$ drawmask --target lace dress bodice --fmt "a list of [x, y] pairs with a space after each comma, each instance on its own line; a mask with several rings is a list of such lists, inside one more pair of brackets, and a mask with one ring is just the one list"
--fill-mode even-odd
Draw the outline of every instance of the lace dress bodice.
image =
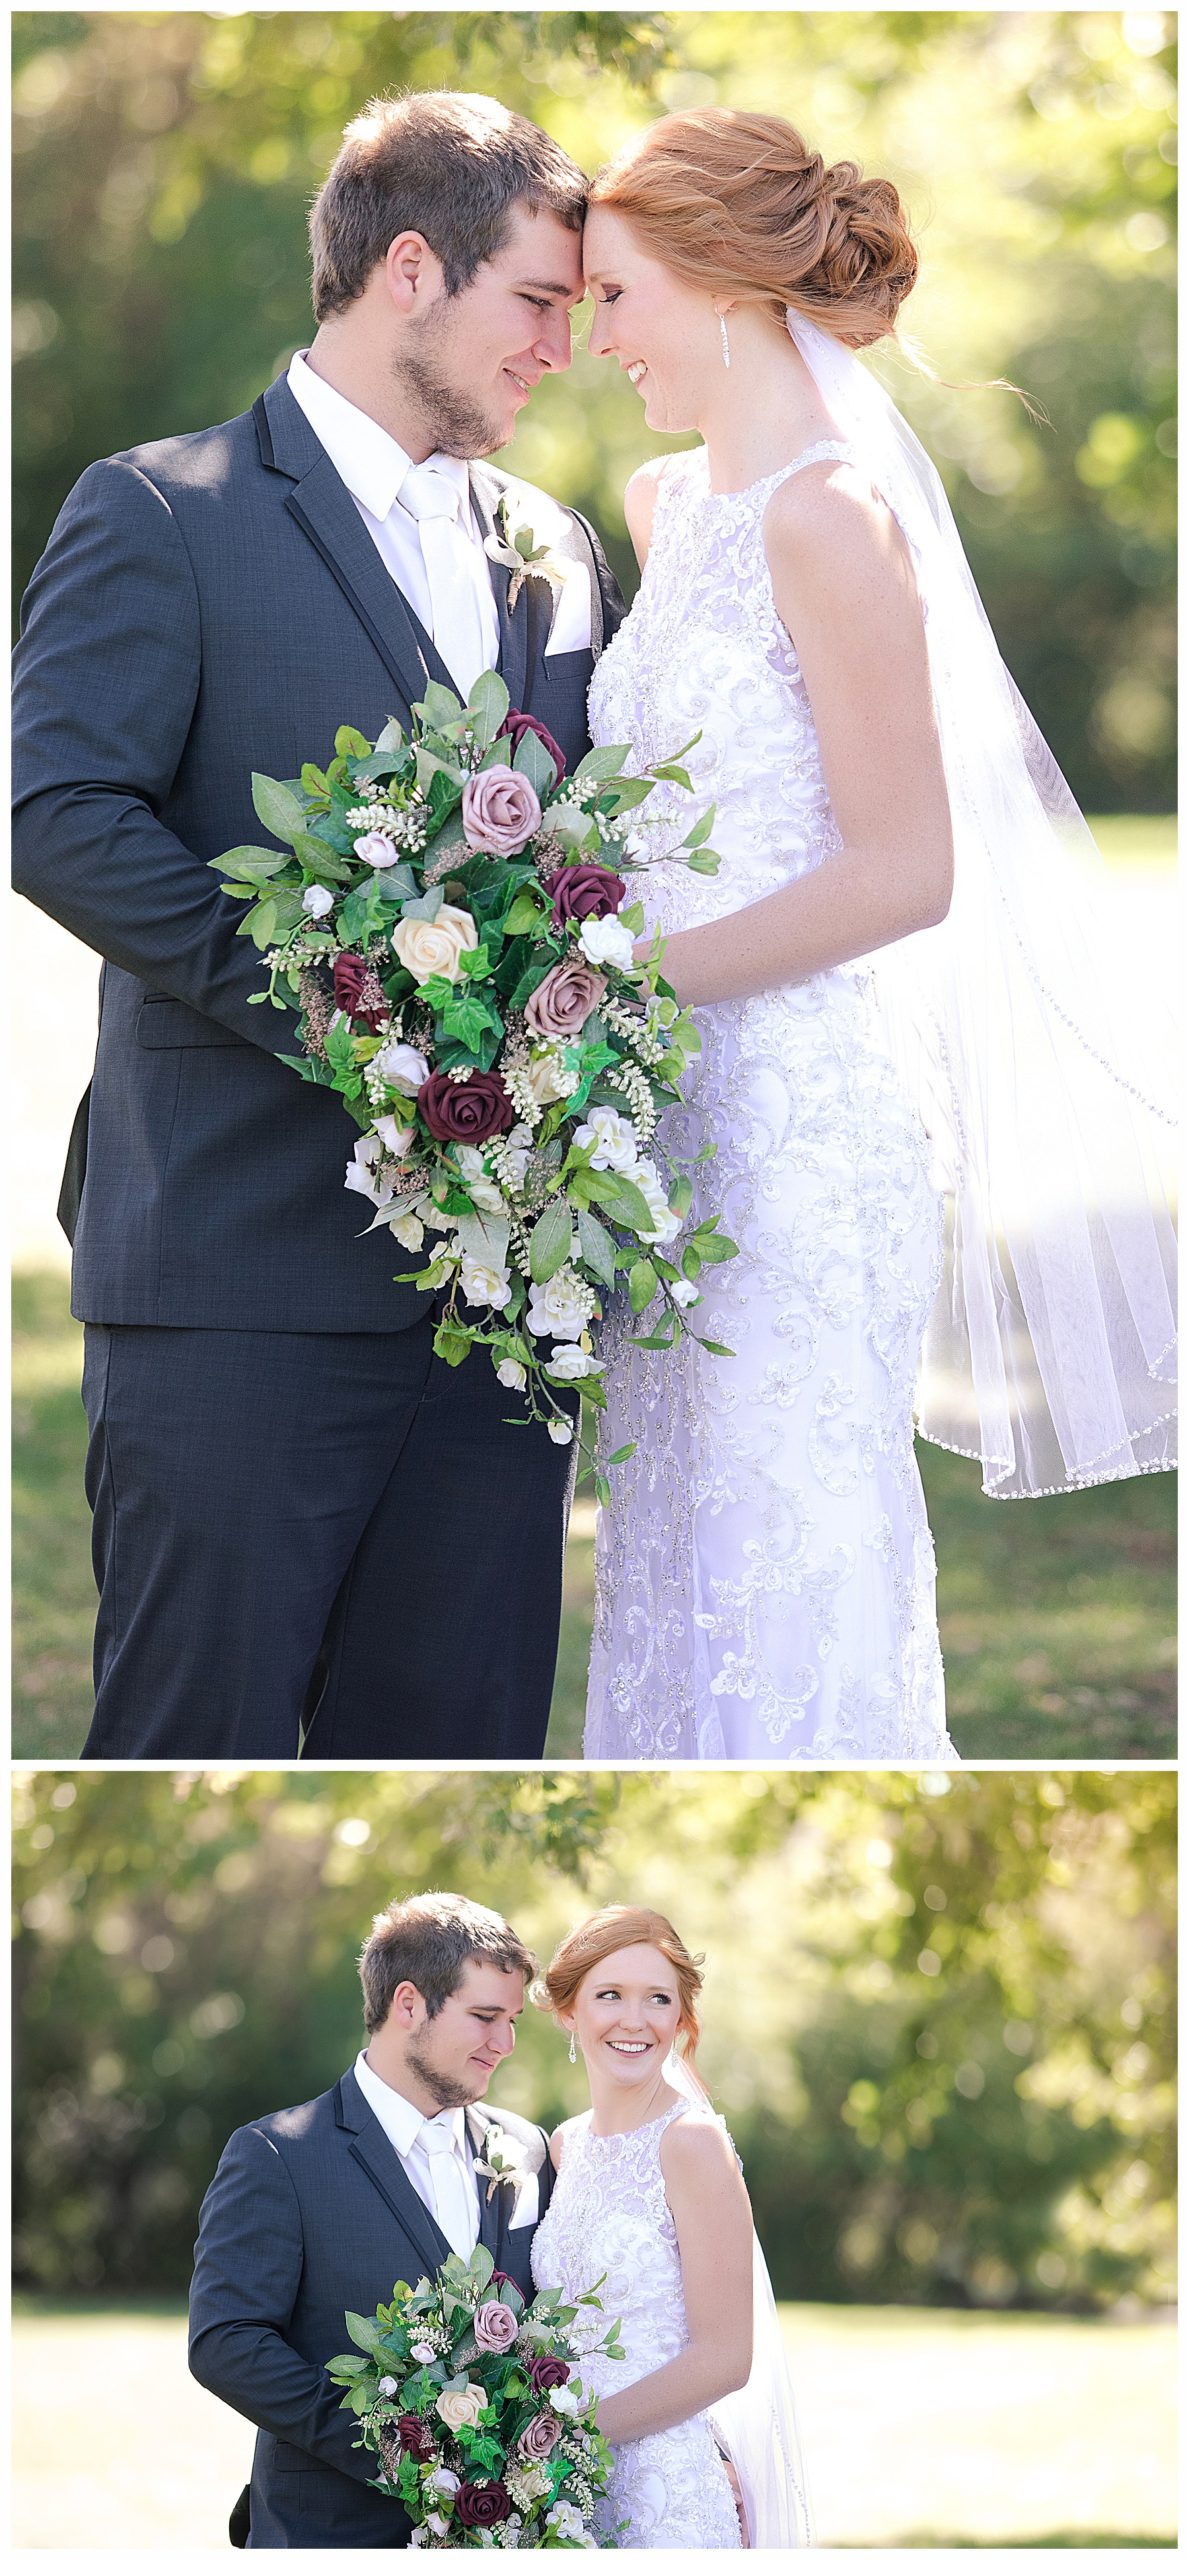
[[[932, 1548], [913, 1448], [912, 1405], [920, 1337], [939, 1281], [941, 1209], [925, 1133], [894, 1069], [870, 968], [861, 960], [698, 1009], [702, 1047], [662, 1125], [665, 1152], [694, 1184], [689, 1225], [717, 1212], [739, 1256], [703, 1270], [691, 1326], [732, 1353], [717, 1359], [687, 1340], [660, 1357], [632, 1345], [640, 1324], [617, 1302], [601, 1327], [608, 1408], [600, 1444], [636, 1446], [598, 1520], [595, 1622], [585, 1746], [588, 1758], [948, 1759]], [[841, 850], [807, 688], [773, 594], [763, 523], [775, 491], [798, 470], [847, 458], [847, 446], [829, 440], [742, 492], [713, 493], [703, 449], [671, 456], [658, 485], [650, 549], [637, 600], [595, 669], [589, 722], [595, 742], [630, 742], [635, 767], [684, 755], [694, 794], [659, 785], [639, 826], [645, 920], [668, 934], [726, 916], [792, 884]], [[712, 801], [719, 872], [710, 878], [669, 857]]]
[[[594, 2354], [580, 2361], [582, 2382], [603, 2399], [667, 2364], [689, 2344], [677, 2235], [667, 2200], [660, 2156], [664, 2131], [689, 2105], [680, 2097], [663, 2116], [627, 2133], [598, 2137], [587, 2116], [568, 2127], [561, 2164], [549, 2207], [533, 2239], [532, 2270], [538, 2288], [560, 2286], [567, 2301], [598, 2287], [604, 2311], [581, 2312], [576, 2337], [601, 2337], [613, 2317], [622, 2320], [623, 2363]], [[593, 2529], [600, 2539], [612, 2526], [622, 2526], [621, 2546], [632, 2550], [739, 2548], [738, 2524], [726, 2472], [706, 2418], [697, 2415], [676, 2426], [617, 2447], [613, 2476], [597, 2506]]]

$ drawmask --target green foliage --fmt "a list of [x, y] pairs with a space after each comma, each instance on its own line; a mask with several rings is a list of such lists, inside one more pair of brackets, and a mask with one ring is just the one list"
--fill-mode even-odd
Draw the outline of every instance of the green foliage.
[[[21, 2050], [14, 2143], [20, 2282], [82, 2293], [185, 2283], [199, 2200], [232, 2126], [326, 2086], [350, 2062], [359, 2035], [354, 1953], [372, 1911], [393, 1893], [428, 1886], [468, 1891], [505, 1909], [543, 1954], [594, 1903], [633, 1899], [665, 1909], [708, 1962], [700, 2064], [738, 2139], [778, 2291], [818, 2298], [1083, 2307], [1162, 2298], [1171, 2263], [1175, 1779], [1163, 1772], [901, 1773], [229, 1771], [213, 1774], [28, 1772], [17, 1779], [15, 2000]], [[575, 2082], [549, 2022], [528, 2020], [495, 2097], [549, 2123], [573, 2110]]]
[[[888, 378], [938, 458], [1006, 658], [1083, 800], [1104, 808], [1171, 806], [1174, 90], [1171, 16], [1084, 11], [311, 12], [18, 12], [14, 19], [15, 314], [14, 579], [22, 590], [68, 488], [95, 457], [242, 410], [309, 336], [305, 213], [349, 119], [373, 93], [407, 86], [485, 88], [541, 121], [591, 170], [660, 111], [691, 104], [763, 105], [791, 118], [829, 158], [851, 157], [899, 185], [920, 235], [924, 270], [906, 317], [940, 380], [892, 364]], [[542, 383], [506, 456], [510, 468], [594, 515], [628, 593], [636, 577], [621, 510], [626, 477], [655, 448], [629, 385], [579, 347], [572, 371]], [[1021, 384], [1042, 419], [995, 379]]]

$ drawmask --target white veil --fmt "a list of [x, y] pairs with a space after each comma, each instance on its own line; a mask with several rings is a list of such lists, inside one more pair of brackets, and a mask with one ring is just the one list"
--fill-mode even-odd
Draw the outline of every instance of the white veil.
[[987, 1494], [1041, 1495], [1175, 1464], [1175, 1241], [1154, 1143], [1172, 1086], [1148, 996], [1128, 990], [1108, 915], [1098, 905], [1100, 858], [1073, 798], [1003, 663], [967, 563], [939, 475], [904, 418], [857, 356], [792, 309], [787, 327], [858, 464], [894, 514], [912, 551], [925, 614], [932, 686], [952, 812], [956, 882], [947, 919], [870, 956], [893, 1052], [932, 1138], [949, 1204], [944, 1274], [925, 1335], [918, 1385], [918, 1425], [926, 1437], [981, 1460]]
[[[753, 2229], [753, 2349], [750, 2376], [745, 2386], [711, 2406], [707, 2413], [718, 2438], [734, 2465], [745, 2505], [750, 2548], [757, 2550], [801, 2549], [812, 2546], [813, 2531], [792, 2390], [772, 2287], [760, 2242]], [[703, 2113], [717, 2117], [717, 2111], [687, 2064], [673, 2052], [665, 2073], [691, 2105]]]

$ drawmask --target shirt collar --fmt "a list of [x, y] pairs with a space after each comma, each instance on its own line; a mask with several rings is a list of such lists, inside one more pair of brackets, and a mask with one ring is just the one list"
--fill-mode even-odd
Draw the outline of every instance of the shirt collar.
[[[403, 2162], [414, 2145], [426, 2121], [421, 2111], [377, 2074], [367, 2061], [365, 2053], [359, 2052], [354, 2068], [354, 2077]], [[456, 2149], [463, 2163], [470, 2168], [466, 2139], [465, 2110], [461, 2108], [442, 2111], [439, 2120], [449, 2124]]]
[[[382, 426], [311, 369], [302, 350], [292, 358], [287, 378], [291, 390], [348, 490], [369, 515], [382, 522], [388, 515], [413, 464], [410, 456]], [[454, 456], [434, 455], [435, 465], [458, 484], [465, 524], [470, 503], [469, 469], [465, 460]]]

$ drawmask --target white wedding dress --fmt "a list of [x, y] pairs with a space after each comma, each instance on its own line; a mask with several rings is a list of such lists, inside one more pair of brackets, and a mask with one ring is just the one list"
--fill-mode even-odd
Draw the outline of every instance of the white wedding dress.
[[[672, 2361], [689, 2343], [677, 2240], [659, 2161], [662, 2133], [690, 2104], [680, 2096], [664, 2115], [628, 2133], [597, 2137], [587, 2116], [569, 2125], [554, 2193], [532, 2243], [532, 2271], [537, 2288], [560, 2286], [567, 2302], [598, 2286], [603, 2312], [581, 2311], [574, 2336], [598, 2340], [617, 2316], [626, 2357], [621, 2364], [594, 2353], [579, 2360], [583, 2384], [603, 2399]], [[617, 2446], [612, 2477], [596, 2508], [592, 2530], [601, 2542], [618, 2526], [624, 2550], [739, 2549], [740, 2537], [732, 2490], [707, 2417], [699, 2414], [669, 2429]]]
[[[666, 1153], [688, 1165], [695, 1191], [686, 1230], [716, 1211], [739, 1257], [704, 1269], [692, 1325], [734, 1355], [721, 1359], [684, 1339], [668, 1354], [632, 1347], [647, 1326], [618, 1302], [601, 1329], [608, 1406], [600, 1445], [638, 1444], [598, 1519], [595, 1620], [584, 1753], [590, 1759], [949, 1760], [933, 1552], [914, 1449], [913, 1400], [919, 1345], [940, 1278], [943, 1205], [924, 1128], [893, 1066], [869, 968], [857, 962], [696, 1014], [703, 1047], [662, 1127]], [[765, 508], [782, 481], [816, 461], [846, 457], [846, 445], [822, 441], [743, 493], [712, 494], [703, 449], [671, 456], [658, 488], [651, 545], [637, 601], [595, 669], [589, 722], [595, 742], [630, 741], [635, 766], [666, 758], [701, 731], [686, 760], [695, 795], [659, 785], [641, 889], [648, 925], [670, 932], [729, 914], [827, 861], [840, 848], [805, 685], [775, 603], [761, 534]], [[720, 872], [710, 879], [665, 856], [712, 800]]]

